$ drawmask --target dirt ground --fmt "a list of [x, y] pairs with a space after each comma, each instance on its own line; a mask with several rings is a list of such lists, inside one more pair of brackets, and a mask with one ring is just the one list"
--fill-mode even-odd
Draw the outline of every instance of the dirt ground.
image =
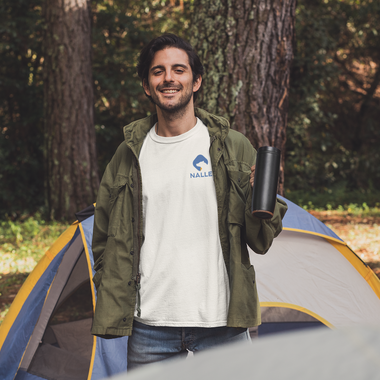
[[336, 233], [339, 237], [345, 241], [348, 245], [363, 261], [369, 265], [380, 279], [380, 217], [367, 217], [357, 216], [331, 211], [325, 211], [321, 212], [311, 211], [313, 215], [324, 223]]

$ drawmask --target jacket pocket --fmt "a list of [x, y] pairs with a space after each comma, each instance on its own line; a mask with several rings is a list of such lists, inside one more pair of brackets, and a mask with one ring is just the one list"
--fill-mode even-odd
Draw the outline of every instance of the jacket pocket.
[[238, 224], [243, 226], [245, 221], [245, 215], [246, 199], [250, 184], [249, 180], [250, 174], [244, 171], [228, 170], [228, 174], [230, 181], [229, 202], [228, 223]]
[[99, 271], [103, 266], [103, 258], [104, 254], [102, 255], [95, 261], [94, 265], [94, 269], [95, 271]]
[[99, 287], [101, 280], [102, 276], [103, 268], [102, 268], [98, 270], [93, 277], [93, 282], [97, 291], [99, 289]]
[[122, 208], [124, 196], [129, 179], [127, 176], [121, 174], [117, 174], [115, 181], [113, 185], [110, 190], [109, 198], [109, 217], [108, 236], [114, 237], [118, 229], [120, 224], [120, 220], [122, 216]]
[[244, 264], [242, 263], [241, 265], [243, 278], [244, 278], [247, 288], [248, 289], [250, 289], [250, 291], [256, 292], [256, 276], [254, 268], [252, 265], [249, 265], [248, 267]]

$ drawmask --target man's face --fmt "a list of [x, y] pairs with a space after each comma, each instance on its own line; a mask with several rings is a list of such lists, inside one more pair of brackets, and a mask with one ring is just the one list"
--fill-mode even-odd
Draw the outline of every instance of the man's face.
[[156, 52], [153, 59], [149, 70], [148, 79], [149, 84], [144, 81], [143, 86], [147, 95], [151, 96], [157, 107], [167, 112], [175, 113], [189, 106], [193, 107], [193, 93], [199, 89], [201, 84], [201, 76], [197, 81], [193, 82], [193, 76], [187, 53], [183, 50], [171, 47]]

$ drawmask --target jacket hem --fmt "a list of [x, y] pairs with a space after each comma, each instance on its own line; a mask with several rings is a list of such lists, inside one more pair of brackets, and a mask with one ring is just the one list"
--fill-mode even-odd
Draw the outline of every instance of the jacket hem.
[[241, 320], [235, 319], [232, 321], [227, 322], [227, 327], [231, 327], [238, 328], [238, 327], [245, 328], [257, 327], [257, 326], [261, 325], [261, 319], [249, 320], [250, 321], [245, 320]]
[[120, 329], [112, 328], [94, 327], [93, 327], [90, 334], [100, 337], [104, 339], [112, 339], [124, 336], [128, 336], [132, 335], [132, 328], [126, 328]]

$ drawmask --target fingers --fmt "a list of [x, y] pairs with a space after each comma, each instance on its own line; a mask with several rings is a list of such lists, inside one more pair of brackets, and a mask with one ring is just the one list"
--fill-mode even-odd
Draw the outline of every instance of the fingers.
[[250, 181], [251, 187], [253, 187], [254, 182], [255, 166], [254, 164], [251, 168]]

